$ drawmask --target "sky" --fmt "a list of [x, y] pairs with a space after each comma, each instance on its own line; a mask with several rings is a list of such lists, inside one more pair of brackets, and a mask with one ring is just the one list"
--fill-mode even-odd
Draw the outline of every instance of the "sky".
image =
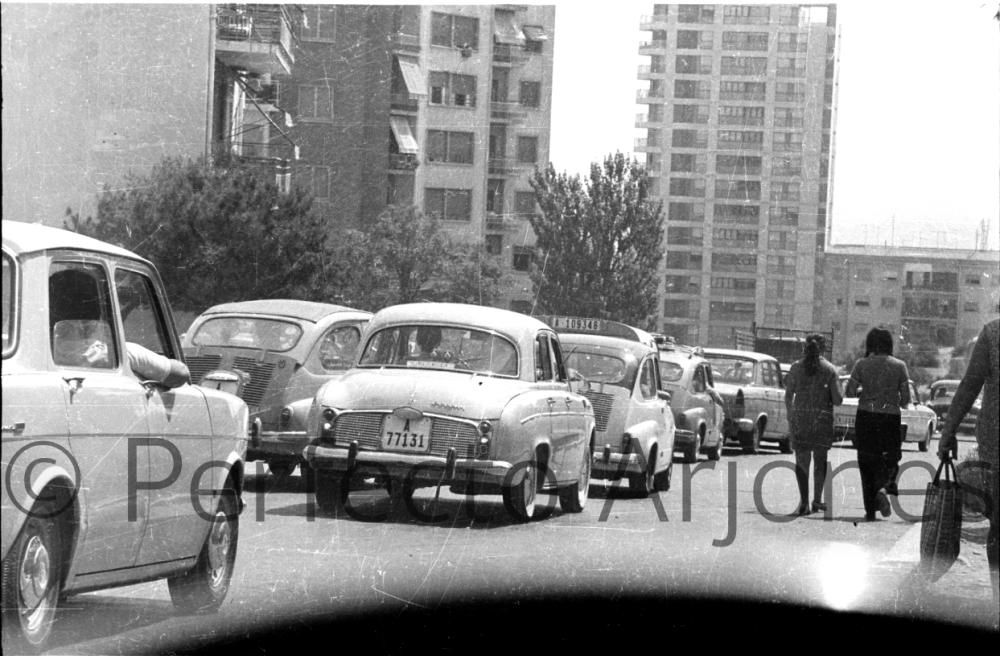
[[[837, 4], [841, 32], [832, 211], [832, 243], [972, 248], [982, 220], [989, 219], [989, 249], [1000, 248], [1000, 22], [994, 19], [1000, 3], [975, 0], [848, 1]], [[557, 170], [583, 174], [610, 152], [632, 153], [635, 138], [646, 134], [635, 127], [635, 116], [646, 109], [635, 102], [636, 91], [647, 84], [637, 78], [638, 66], [650, 60], [638, 55], [638, 42], [651, 38], [651, 32], [639, 30], [640, 16], [653, 14], [653, 2], [626, 0], [599, 2], [557, 1], [550, 159]]]

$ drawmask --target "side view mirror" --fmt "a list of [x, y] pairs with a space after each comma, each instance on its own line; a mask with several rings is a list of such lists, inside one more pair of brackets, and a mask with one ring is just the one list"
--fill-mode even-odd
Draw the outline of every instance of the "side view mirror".
[[657, 390], [657, 397], [662, 400], [666, 401], [667, 403], [671, 403], [671, 393], [666, 390]]

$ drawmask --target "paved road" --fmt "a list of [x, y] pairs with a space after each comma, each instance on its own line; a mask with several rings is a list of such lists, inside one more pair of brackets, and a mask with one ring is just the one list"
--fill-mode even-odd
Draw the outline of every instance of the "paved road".
[[164, 581], [73, 597], [65, 603], [50, 654], [163, 653], [185, 640], [208, 640], [294, 620], [294, 628], [320, 616], [377, 610], [433, 609], [448, 602], [497, 598], [524, 599], [547, 595], [646, 593], [653, 595], [689, 594], [779, 601], [833, 609], [924, 614], [987, 627], [996, 617], [982, 569], [983, 589], [963, 588], [958, 594], [933, 586], [914, 586], [912, 571], [917, 561], [921, 497], [934, 456], [906, 445], [900, 495], [891, 518], [873, 523], [860, 522], [863, 513], [852, 448], [831, 449], [831, 462], [836, 471], [829, 515], [787, 516], [797, 504], [791, 456], [768, 452], [748, 456], [729, 449], [719, 463], [675, 464], [673, 489], [645, 500], [632, 498], [622, 491], [595, 484], [583, 514], [562, 514], [554, 498], [551, 517], [528, 524], [511, 523], [498, 496], [469, 499], [443, 492], [435, 502], [433, 489], [421, 490], [414, 501], [420, 513], [442, 515], [437, 522], [423, 521], [404, 507], [394, 507], [384, 491], [369, 489], [351, 493], [352, 514], [316, 515], [299, 474], [278, 482], [263, 473], [249, 477], [235, 575], [228, 598], [218, 614], [204, 617], [175, 615]]

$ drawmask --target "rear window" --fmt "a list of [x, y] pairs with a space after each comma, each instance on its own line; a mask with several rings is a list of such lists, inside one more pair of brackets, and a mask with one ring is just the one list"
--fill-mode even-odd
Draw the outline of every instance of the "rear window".
[[749, 359], [735, 357], [717, 356], [706, 357], [711, 364], [713, 379], [717, 382], [736, 384], [748, 384], [754, 381], [754, 361]]
[[378, 331], [368, 341], [359, 361], [360, 366], [388, 366], [429, 369], [446, 369], [507, 376], [518, 376], [518, 360], [516, 347], [508, 339], [486, 331], [450, 326], [426, 325], [405, 325], [391, 327]]
[[663, 382], [675, 382], [680, 381], [684, 370], [682, 366], [676, 363], [661, 360], [659, 363], [660, 374]]
[[301, 338], [303, 331], [297, 324], [281, 320], [246, 317], [221, 317], [207, 320], [197, 330], [192, 339], [192, 343], [199, 346], [211, 346], [241, 348], [282, 352], [294, 348]]

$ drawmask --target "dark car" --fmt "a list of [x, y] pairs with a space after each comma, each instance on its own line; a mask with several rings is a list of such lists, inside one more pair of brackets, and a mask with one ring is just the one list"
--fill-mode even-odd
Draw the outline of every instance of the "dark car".
[[[944, 379], [936, 381], [930, 385], [927, 404], [937, 416], [939, 425], [946, 418], [955, 394], [961, 381], [957, 379]], [[960, 422], [959, 430], [974, 431], [975, 429], [981, 404], [982, 395], [980, 395]]]

